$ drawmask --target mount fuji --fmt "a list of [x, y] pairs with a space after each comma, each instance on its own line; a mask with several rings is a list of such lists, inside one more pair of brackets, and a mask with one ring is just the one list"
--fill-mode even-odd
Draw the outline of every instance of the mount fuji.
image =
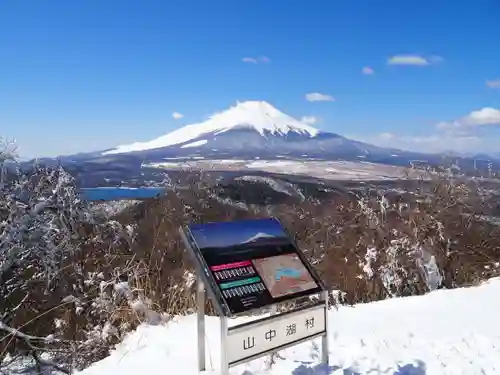
[[261, 232], [259, 232], [250, 238], [242, 242], [243, 243], [249, 243], [256, 242], [262, 239], [266, 240], [264, 239], [276, 238], [276, 236], [269, 234]]
[[[426, 165], [442, 165], [444, 156], [437, 154], [427, 154], [405, 151], [393, 148], [385, 148], [349, 139], [338, 134], [319, 130], [286, 114], [265, 101], [246, 101], [238, 102], [227, 110], [214, 114], [208, 120], [198, 123], [187, 125], [150, 141], [120, 145], [114, 148], [95, 152], [49, 158], [37, 159], [38, 163], [50, 166], [62, 165], [77, 177], [80, 184], [87, 187], [127, 184], [135, 184], [139, 187], [143, 183], [161, 178], [158, 169], [181, 170], [195, 168], [211, 168], [207, 165], [214, 164], [212, 169], [234, 171], [251, 168], [263, 168], [253, 164], [275, 161], [276, 165], [291, 162], [301, 166], [301, 170], [306, 169], [309, 162], [316, 163], [335, 161], [356, 162], [367, 162], [393, 166], [409, 166], [410, 162], [417, 161]], [[473, 160], [461, 159], [460, 166], [464, 171], [464, 164], [470, 169], [474, 165]], [[33, 161], [24, 163], [26, 168], [31, 168]], [[328, 173], [334, 173], [328, 165]], [[267, 163], [264, 170], [268, 170]]]
[[[104, 157], [137, 156], [148, 162], [160, 161], [167, 157], [201, 157], [205, 159], [251, 158], [272, 159], [285, 156], [297, 158], [313, 158], [331, 160], [337, 159], [354, 160], [360, 159], [383, 162], [394, 158], [396, 153], [400, 158], [404, 153], [405, 165], [407, 159], [418, 158], [419, 154], [384, 148], [348, 139], [335, 133], [323, 132], [300, 121], [280, 111], [267, 102], [259, 101], [239, 102], [234, 106], [222, 112], [217, 113], [204, 122], [188, 125], [150, 141], [122, 145], [93, 155]], [[399, 164], [394, 159], [391, 164]]]
[[[360, 178], [375, 178], [370, 165], [355, 162], [367, 162], [390, 166], [401, 166], [406, 167], [415, 162], [418, 167], [459, 165], [462, 173], [476, 173], [476, 159], [457, 156], [451, 158], [441, 154], [427, 154], [380, 147], [349, 139], [336, 133], [321, 131], [282, 112], [267, 102], [259, 101], [238, 102], [227, 110], [217, 113], [204, 122], [187, 125], [174, 131], [147, 142], [136, 142], [101, 151], [49, 158], [37, 159], [37, 163], [49, 166], [63, 166], [75, 176], [79, 184], [84, 187], [126, 185], [140, 186], [164, 178], [162, 170], [177, 171], [209, 169], [230, 175], [257, 170], [267, 173], [283, 173], [283, 166], [288, 164], [287, 171], [294, 168], [298, 174], [323, 178], [327, 175], [334, 179], [342, 175], [337, 169], [349, 169], [348, 177], [353, 173]], [[403, 173], [394, 169], [389, 172], [384, 168], [377, 176], [393, 178]], [[33, 161], [23, 162], [23, 168], [33, 168]], [[500, 162], [493, 161], [492, 170], [500, 170]], [[337, 167], [332, 167], [329, 162], [342, 161]], [[362, 172], [353, 172], [361, 167]]]

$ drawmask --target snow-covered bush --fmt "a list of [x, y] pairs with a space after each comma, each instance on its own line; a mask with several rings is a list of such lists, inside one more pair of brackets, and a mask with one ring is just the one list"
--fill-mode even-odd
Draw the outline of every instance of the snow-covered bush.
[[31, 171], [8, 176], [0, 191], [0, 364], [6, 354], [30, 353], [39, 365], [47, 365], [46, 360], [42, 358], [42, 353], [47, 352], [68, 359], [71, 365], [85, 362], [88, 357], [107, 350], [109, 339], [114, 332], [110, 325], [113, 320], [113, 315], [121, 305], [121, 301], [104, 299], [103, 292], [94, 286], [95, 280], [112, 285], [126, 271], [120, 270], [122, 262], [117, 260], [120, 256], [129, 255], [133, 240], [128, 230], [119, 223], [97, 215], [79, 197], [73, 178], [61, 168], [45, 168], [35, 165]]
[[[162, 323], [172, 315], [190, 313], [196, 308], [193, 267], [178, 235], [179, 226], [188, 223], [276, 216], [280, 218], [333, 292], [329, 295], [332, 304], [364, 302], [395, 296], [424, 293], [438, 288], [465, 285], [500, 274], [500, 237], [497, 224], [483, 219], [492, 213], [491, 197], [478, 186], [448, 179], [417, 181], [403, 194], [375, 186], [356, 190], [338, 189], [336, 194], [325, 198], [311, 197], [305, 188], [301, 197], [269, 195], [269, 185], [254, 181], [248, 186], [239, 180], [227, 189], [221, 184], [207, 183], [193, 173], [189, 173], [184, 188], [173, 183], [166, 196], [137, 203], [116, 211], [111, 218], [109, 210], [99, 209], [80, 200], [72, 177], [61, 168], [49, 169], [37, 167], [30, 172], [10, 177], [0, 191], [0, 360], [8, 354], [31, 353], [39, 366], [46, 366], [49, 360], [58, 365], [82, 367], [107, 354], [110, 347], [140, 322]], [[50, 354], [48, 359], [40, 354], [44, 351]], [[208, 313], [214, 311], [208, 302]]]
[[162, 310], [172, 314], [188, 312], [195, 307], [189, 287], [174, 301], [170, 296], [178, 285], [184, 285], [182, 273], [192, 268], [177, 234], [178, 226], [191, 222], [203, 222], [273, 216], [280, 218], [331, 289], [342, 291], [342, 302], [352, 303], [376, 300], [394, 296], [420, 294], [437, 289], [468, 285], [499, 274], [500, 248], [499, 227], [481, 219], [494, 210], [494, 202], [481, 186], [473, 183], [435, 175], [428, 179], [400, 181], [401, 188], [385, 187], [375, 183], [351, 189], [336, 189], [336, 193], [321, 199], [306, 194], [304, 199], [288, 198], [283, 194], [274, 200], [267, 199], [268, 185], [255, 182], [244, 184], [239, 180], [222, 184], [204, 182], [190, 172], [184, 184], [190, 188], [178, 188], [175, 192], [159, 199], [141, 203], [133, 207], [120, 219], [123, 223], [136, 225], [137, 240], [134, 253], [148, 264], [148, 283]]
[[317, 203], [308, 202], [275, 210], [286, 225], [296, 236], [297, 241], [320, 272], [330, 288], [345, 292], [344, 300], [350, 303], [371, 301], [396, 296], [420, 294], [437, 289], [469, 285], [488, 278], [500, 275], [500, 252], [500, 227], [480, 219], [493, 213], [497, 204], [495, 196], [486, 192], [481, 186], [470, 181], [453, 180], [447, 177], [433, 175], [429, 180], [408, 181], [405, 189], [399, 192], [394, 189], [373, 185]]

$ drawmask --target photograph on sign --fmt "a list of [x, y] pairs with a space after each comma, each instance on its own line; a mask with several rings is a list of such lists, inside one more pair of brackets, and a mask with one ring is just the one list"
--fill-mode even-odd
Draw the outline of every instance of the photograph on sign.
[[272, 218], [258, 219], [190, 225], [189, 229], [191, 237], [195, 243], [194, 250], [198, 252], [204, 263], [203, 267], [209, 271], [207, 275], [210, 279], [210, 283], [218, 288], [218, 295], [232, 314], [237, 314], [290, 299], [322, 291], [320, 280], [311, 273], [304, 263], [304, 259], [278, 220]]
[[276, 220], [272, 219], [264, 219], [260, 220], [246, 220], [227, 222], [218, 222], [205, 224], [193, 225], [189, 228], [200, 250], [206, 252], [211, 250], [215, 250], [219, 252], [225, 250], [237, 250], [243, 247], [245, 249], [250, 245], [258, 246], [267, 245], [272, 245], [288, 243], [289, 241], [288, 237], [280, 223]]
[[320, 335], [326, 332], [325, 304], [303, 310], [275, 316], [241, 326], [229, 330], [227, 341], [227, 356], [229, 364], [246, 360], [246, 359], [264, 354], [312, 337]]

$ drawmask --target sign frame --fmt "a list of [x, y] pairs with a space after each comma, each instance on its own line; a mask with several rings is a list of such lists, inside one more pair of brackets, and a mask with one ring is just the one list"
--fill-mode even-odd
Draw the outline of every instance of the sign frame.
[[[205, 320], [205, 303], [207, 296], [213, 300], [213, 304], [220, 319], [221, 357], [221, 375], [229, 375], [229, 368], [261, 357], [273, 352], [291, 347], [303, 342], [322, 337], [322, 362], [328, 366], [328, 316], [329, 304], [328, 291], [319, 276], [300, 249], [293, 238], [280, 220], [274, 217], [252, 219], [255, 220], [274, 219], [280, 224], [289, 241], [295, 248], [296, 254], [316, 283], [318, 287], [310, 292], [306, 290], [294, 297], [282, 298], [282, 301], [276, 302], [259, 307], [250, 309], [237, 313], [232, 312], [222, 295], [219, 288], [210, 272], [209, 266], [204, 259], [188, 226], [180, 226], [179, 233], [186, 249], [194, 261], [196, 273], [197, 330], [198, 342], [198, 371], [206, 371]], [[292, 314], [297, 314], [303, 311], [318, 308], [323, 305], [324, 313], [324, 330], [310, 337], [305, 337], [255, 354], [245, 358], [230, 362], [228, 356], [228, 342], [230, 333], [246, 327], [256, 327], [274, 320], [281, 320]], [[320, 302], [276, 315], [277, 307], [282, 302], [293, 302], [299, 299], [320, 293]], [[235, 326], [229, 327], [228, 320], [235, 317], [257, 313], [270, 308], [272, 312], [271, 316]]]

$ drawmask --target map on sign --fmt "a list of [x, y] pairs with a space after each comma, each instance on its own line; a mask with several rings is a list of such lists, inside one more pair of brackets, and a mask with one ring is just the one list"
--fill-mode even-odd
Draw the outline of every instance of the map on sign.
[[277, 298], [313, 289], [318, 287], [312, 276], [302, 262], [298, 255], [294, 254], [286, 254], [266, 258], [254, 259], [252, 262], [257, 271], [262, 278], [265, 285], [273, 298]]

